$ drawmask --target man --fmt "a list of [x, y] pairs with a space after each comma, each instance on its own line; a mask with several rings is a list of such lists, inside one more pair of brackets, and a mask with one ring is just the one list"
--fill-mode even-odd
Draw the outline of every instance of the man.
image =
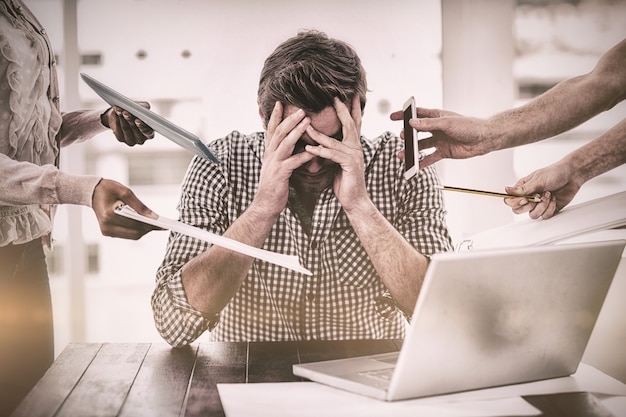
[[175, 233], [171, 234], [165, 257], [157, 273], [157, 285], [152, 300], [156, 325], [162, 336], [173, 346], [187, 345], [209, 329], [213, 340], [270, 340], [403, 338], [406, 315], [412, 312], [431, 254], [452, 249], [442, 199], [433, 186], [439, 182], [434, 168], [425, 169], [408, 182], [403, 177], [404, 165], [395, 155], [404, 146], [401, 139], [388, 131], [372, 142], [360, 136], [361, 118], [367, 90], [365, 72], [356, 53], [349, 45], [312, 30], [286, 40], [267, 59], [261, 74], [258, 92], [259, 113], [266, 131], [244, 135], [236, 131], [211, 143], [222, 163], [218, 166], [195, 157], [184, 180], [179, 206], [180, 220], [256, 247], [297, 256], [314, 275], [310, 277]]
[[[542, 140], [572, 129], [602, 112], [610, 109], [626, 98], [626, 38], [604, 54], [592, 72], [563, 81], [540, 96], [520, 107], [503, 112], [485, 120], [466, 117], [444, 110], [417, 108], [418, 117], [409, 123], [419, 131], [432, 132], [432, 137], [421, 141], [421, 148], [436, 148], [437, 150], [422, 161], [419, 166], [424, 167], [444, 158], [462, 159]], [[541, 202], [533, 203], [524, 198], [509, 199], [505, 201], [517, 213], [529, 212], [530, 218], [550, 218], [570, 202], [585, 182], [616, 167], [626, 163], [626, 118], [606, 132], [552, 164], [520, 179], [514, 186], [506, 188], [507, 193], [518, 196], [541, 193]], [[402, 120], [402, 111], [391, 114], [392, 120]]]

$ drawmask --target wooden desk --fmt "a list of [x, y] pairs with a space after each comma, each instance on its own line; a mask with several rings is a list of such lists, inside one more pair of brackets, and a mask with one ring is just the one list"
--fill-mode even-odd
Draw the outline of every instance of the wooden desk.
[[[224, 416], [216, 385], [218, 383], [239, 383], [297, 381], [302, 380], [292, 374], [292, 364], [297, 363], [395, 351], [400, 347], [401, 341], [380, 340], [373, 341], [268, 342], [204, 343], [175, 350], [165, 344], [120, 344], [71, 344], [61, 353], [52, 366], [15, 411], [11, 417], [75, 416], [128, 416], [133, 417], [150, 416]], [[542, 410], [544, 416], [555, 417], [603, 417], [612, 416], [599, 403], [596, 397], [588, 393], [569, 393], [565, 394], [525, 397], [531, 404]]]

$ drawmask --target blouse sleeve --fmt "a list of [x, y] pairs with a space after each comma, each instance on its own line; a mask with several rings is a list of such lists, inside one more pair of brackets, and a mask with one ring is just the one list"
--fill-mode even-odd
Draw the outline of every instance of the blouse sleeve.
[[63, 113], [63, 119], [59, 136], [59, 142], [61, 147], [67, 146], [73, 143], [79, 143], [89, 139], [98, 134], [108, 129], [101, 123], [101, 115], [105, 110], [78, 110], [69, 112]]
[[101, 177], [89, 175], [76, 175], [63, 172], [51, 164], [40, 166], [27, 162], [16, 161], [0, 153], [0, 170], [2, 177], [0, 184], [0, 205], [52, 204], [75, 204], [91, 207], [93, 192]]

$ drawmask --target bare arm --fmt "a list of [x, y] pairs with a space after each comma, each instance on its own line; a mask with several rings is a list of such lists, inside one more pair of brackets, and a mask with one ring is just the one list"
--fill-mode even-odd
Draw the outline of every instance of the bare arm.
[[365, 170], [360, 140], [361, 110], [357, 96], [352, 103], [352, 112], [342, 103], [336, 100], [335, 109], [343, 127], [343, 141], [338, 141], [321, 134], [310, 127], [307, 132], [321, 146], [307, 146], [307, 150], [321, 157], [330, 159], [340, 165], [341, 169], [334, 182], [334, 191], [361, 243], [365, 249], [383, 283], [401, 309], [406, 313], [410, 313], [414, 308], [428, 262], [427, 258], [416, 250], [387, 220], [374, 205], [368, 195], [365, 184]]
[[[566, 131], [609, 109], [626, 98], [626, 38], [603, 55], [594, 69], [589, 73], [563, 81], [540, 96], [517, 108], [505, 111], [487, 119], [482, 119], [467, 117], [445, 110], [421, 108], [417, 109], [418, 118], [410, 121], [411, 125], [419, 131], [429, 132], [433, 136], [420, 142], [422, 148], [437, 148], [437, 150], [420, 162], [420, 167], [423, 168], [444, 158], [463, 159], [485, 154], [494, 151], [539, 141]], [[391, 113], [391, 120], [402, 120], [402, 111]]]
[[[225, 232], [223, 236], [231, 238], [255, 247], [261, 247], [269, 234], [278, 216], [287, 203], [289, 188], [289, 179], [293, 170], [307, 161], [313, 156], [305, 152], [292, 155], [295, 144], [311, 121], [300, 111], [282, 120], [282, 105], [277, 103], [269, 123], [266, 136], [266, 146], [257, 193], [251, 205]], [[206, 315], [213, 315], [220, 312], [235, 294], [245, 278], [253, 262], [252, 258], [213, 245], [207, 250], [194, 258], [182, 268], [182, 281], [189, 304]]]
[[350, 222], [384, 284], [401, 310], [408, 314], [412, 313], [419, 293], [428, 264], [428, 259], [407, 242], [404, 238], [385, 218], [369, 199], [346, 211]]
[[603, 55], [592, 72], [563, 81], [540, 96], [521, 107], [498, 114], [488, 120], [488, 141], [492, 141], [495, 150], [533, 142], [553, 136], [571, 129], [604, 111], [608, 110], [626, 98], [626, 38]]
[[[212, 246], [204, 252], [192, 259], [183, 267], [181, 277], [189, 304], [207, 316], [219, 313], [228, 303], [238, 290], [246, 276], [253, 262], [253, 258], [216, 246]], [[264, 209], [254, 203], [238, 218], [224, 234], [224, 236], [255, 247], [261, 247], [276, 220], [277, 215], [268, 215]]]
[[564, 158], [564, 163], [570, 165], [575, 179], [581, 184], [616, 167], [626, 163], [626, 118], [615, 126], [597, 138], [572, 152]]

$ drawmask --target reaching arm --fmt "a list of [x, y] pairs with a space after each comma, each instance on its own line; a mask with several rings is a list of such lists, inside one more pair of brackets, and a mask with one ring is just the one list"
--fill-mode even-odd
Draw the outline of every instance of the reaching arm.
[[[142, 145], [145, 141], [154, 137], [154, 131], [139, 119], [136, 118], [126, 111], [116, 106], [114, 106], [104, 112], [93, 110], [79, 110], [68, 112], [63, 114], [63, 120], [59, 136], [61, 146], [63, 147], [89, 139], [97, 134], [104, 132], [108, 127], [119, 141], [131, 146], [138, 144]], [[146, 102], [137, 102], [141, 105], [149, 109], [150, 105]]]
[[541, 203], [530, 203], [525, 199], [506, 199], [506, 204], [512, 207], [515, 213], [529, 212], [529, 216], [534, 219], [542, 218], [546, 219], [551, 217], [572, 201], [578, 191], [585, 182], [616, 167], [626, 163], [626, 118], [610, 130], [593, 140], [573, 151], [557, 162], [546, 167], [540, 169], [519, 180], [515, 185], [506, 189], [507, 193], [515, 195], [524, 195], [542, 192]]
[[[485, 154], [494, 151], [539, 141], [558, 134], [577, 126], [598, 114], [609, 109], [626, 98], [626, 38], [603, 55], [594, 69], [589, 73], [563, 81], [540, 96], [520, 107], [502, 112], [488, 119], [469, 118], [446, 110], [417, 108], [418, 118], [410, 121], [411, 125], [419, 131], [430, 132], [432, 136], [420, 141], [420, 148], [436, 148], [436, 151], [420, 162], [420, 167], [423, 168], [444, 158], [463, 159]], [[391, 120], [402, 120], [402, 111], [391, 114]]]
[[626, 38], [602, 56], [594, 70], [587, 74], [567, 79], [525, 105], [496, 115], [488, 120], [487, 131], [494, 150], [535, 142], [568, 131], [602, 112], [608, 110], [626, 98]]
[[625, 119], [597, 138], [572, 152], [563, 159], [563, 162], [569, 165], [575, 180], [581, 184], [616, 167], [626, 163], [626, 119]]

